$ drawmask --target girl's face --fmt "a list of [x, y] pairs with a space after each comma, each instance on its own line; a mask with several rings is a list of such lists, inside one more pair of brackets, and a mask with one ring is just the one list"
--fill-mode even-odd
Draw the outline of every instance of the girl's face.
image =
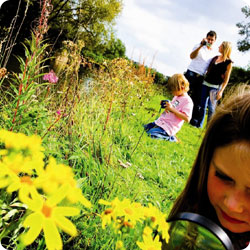
[[242, 141], [222, 147], [216, 149], [212, 158], [209, 169], [207, 185], [208, 196], [211, 203], [215, 209], [218, 219], [223, 227], [235, 233], [241, 233], [250, 231], [250, 144], [246, 142]]

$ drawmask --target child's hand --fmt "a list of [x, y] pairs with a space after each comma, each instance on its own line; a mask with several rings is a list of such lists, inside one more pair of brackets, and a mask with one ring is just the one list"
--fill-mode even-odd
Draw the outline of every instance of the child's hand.
[[173, 108], [172, 104], [170, 102], [166, 102], [165, 107], [165, 111], [168, 112], [172, 112], [172, 108]]

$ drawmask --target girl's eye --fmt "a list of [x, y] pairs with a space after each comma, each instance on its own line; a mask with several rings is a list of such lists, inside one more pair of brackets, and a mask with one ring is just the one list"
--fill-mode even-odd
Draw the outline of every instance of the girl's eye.
[[215, 172], [215, 176], [216, 176], [220, 179], [224, 181], [233, 181], [231, 178], [221, 173], [216, 170]]

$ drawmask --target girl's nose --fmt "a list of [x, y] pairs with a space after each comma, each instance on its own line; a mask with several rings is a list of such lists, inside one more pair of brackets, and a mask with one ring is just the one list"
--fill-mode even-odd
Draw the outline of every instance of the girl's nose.
[[224, 200], [224, 202], [225, 206], [229, 209], [227, 210], [238, 213], [242, 213], [244, 208], [243, 203], [241, 200], [240, 194], [236, 193], [232, 193], [232, 194], [227, 195]]

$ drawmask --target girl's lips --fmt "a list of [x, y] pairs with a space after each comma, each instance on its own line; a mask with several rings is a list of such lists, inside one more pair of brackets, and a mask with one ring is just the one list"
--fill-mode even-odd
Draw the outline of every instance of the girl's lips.
[[226, 213], [221, 210], [221, 213], [223, 218], [231, 223], [238, 224], [244, 223], [245, 222], [231, 217], [226, 214]]

